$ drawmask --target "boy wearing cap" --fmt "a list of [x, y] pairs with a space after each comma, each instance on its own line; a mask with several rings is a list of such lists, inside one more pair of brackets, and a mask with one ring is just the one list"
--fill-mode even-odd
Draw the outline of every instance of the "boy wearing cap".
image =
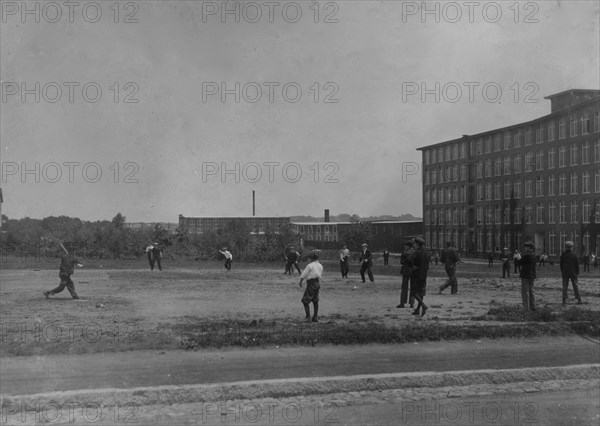
[[223, 248], [223, 250], [219, 250], [220, 253], [225, 257], [225, 261], [224, 265], [227, 271], [230, 271], [231, 269], [232, 255], [227, 249], [228, 248]]
[[306, 322], [311, 320], [310, 313], [310, 307], [309, 305], [312, 301], [314, 309], [314, 314], [312, 318], [312, 322], [318, 322], [318, 318], [320, 281], [323, 271], [323, 267], [318, 260], [318, 253], [313, 253], [311, 257], [313, 261], [307, 265], [301, 275], [299, 285], [301, 288], [305, 278], [308, 284], [301, 300], [304, 307], [306, 316], [305, 318]]
[[60, 284], [55, 288], [51, 290], [42, 292], [47, 299], [52, 295], [62, 292], [66, 287], [73, 299], [80, 299], [76, 292], [73, 280], [70, 278], [74, 271], [75, 266], [82, 267], [78, 259], [69, 255], [69, 253], [63, 253], [61, 256], [61, 262], [59, 272]]
[[[157, 265], [159, 270], [162, 271], [161, 258], [162, 260], [162, 253], [159, 245], [158, 242], [155, 242], [152, 249], [152, 256], [154, 261]], [[153, 264], [151, 264], [151, 270], [153, 270]]]
[[505, 247], [503, 251], [501, 256], [502, 266], [502, 278], [509, 278], [510, 276], [510, 252], [509, 252], [507, 247]]
[[441, 287], [440, 285], [439, 294], [442, 294], [443, 290], [450, 286], [451, 288], [451, 294], [457, 294], [458, 286], [458, 282], [456, 276], [456, 264], [460, 262], [460, 257], [458, 253], [454, 247], [452, 242], [448, 241], [446, 244], [446, 248], [442, 250], [441, 257], [441, 261], [444, 265], [448, 278], [448, 280]]
[[562, 278], [562, 302], [563, 306], [566, 305], [569, 280], [571, 281], [573, 288], [575, 298], [578, 300], [578, 304], [583, 304], [579, 292], [578, 285], [579, 263], [577, 254], [573, 252], [574, 243], [568, 240], [565, 244], [565, 251], [561, 254], [560, 261], [560, 267]]
[[[395, 307], [397, 308], [404, 308], [406, 303], [408, 299], [409, 285], [411, 273], [411, 268], [409, 262], [409, 258], [413, 252], [413, 245], [412, 241], [406, 241], [404, 245], [404, 249], [401, 255], [400, 261], [402, 266], [401, 265], [402, 282], [401, 287], [400, 304]], [[411, 294], [410, 301], [410, 308], [414, 308], [414, 298]]]
[[528, 241], [523, 244], [523, 254], [520, 261], [521, 267], [520, 275], [522, 286], [521, 290], [523, 307], [527, 311], [535, 311], [536, 309], [535, 299], [533, 286], [536, 276], [536, 261], [534, 253], [535, 245], [532, 241]]
[[426, 293], [426, 283], [430, 260], [429, 256], [424, 249], [425, 241], [420, 238], [414, 238], [414, 244], [415, 250], [409, 258], [408, 262], [411, 268], [411, 276], [410, 280], [411, 290], [411, 295], [418, 303], [417, 308], [411, 313], [414, 315], [419, 315], [422, 307], [422, 311], [421, 315], [424, 316], [429, 307], [423, 301]]
[[340, 266], [342, 277], [343, 278], [348, 278], [349, 269], [349, 265], [350, 251], [348, 250], [346, 245], [343, 245], [341, 250], [339, 254], [340, 260]]
[[374, 282], [374, 279], [372, 270], [373, 262], [372, 257], [372, 253], [368, 249], [367, 243], [362, 243], [362, 252], [360, 257], [359, 262], [362, 262], [360, 273], [362, 279], [362, 283], [365, 283], [365, 270], [368, 274], [370, 282]]

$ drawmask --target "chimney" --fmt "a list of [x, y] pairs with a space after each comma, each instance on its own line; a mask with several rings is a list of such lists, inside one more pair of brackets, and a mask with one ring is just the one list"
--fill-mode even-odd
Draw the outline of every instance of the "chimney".
[[330, 223], [330, 214], [329, 209], [325, 209], [324, 212], [324, 222], [328, 223], [329, 221]]

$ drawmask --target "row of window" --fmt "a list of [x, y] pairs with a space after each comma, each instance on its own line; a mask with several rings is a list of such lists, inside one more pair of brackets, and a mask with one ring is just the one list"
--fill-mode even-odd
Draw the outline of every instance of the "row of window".
[[[600, 223], [600, 201], [596, 202], [595, 208], [590, 200], [584, 200], [580, 202], [574, 200], [569, 203], [564, 201], [532, 204], [526, 204], [522, 206], [517, 205], [513, 207], [489, 206], [481, 206], [476, 209], [476, 225], [524, 224], [551, 224], [558, 223], [562, 224], [571, 223]], [[425, 225], [467, 225], [467, 212], [466, 207], [456, 208], [426, 209], [424, 220]]]
[[[576, 251], [580, 248], [583, 250], [589, 248], [592, 241], [593, 235], [586, 231], [582, 236], [576, 231], [568, 233], [564, 232], [557, 233], [552, 230], [544, 235], [542, 246], [537, 248], [539, 252], [545, 252], [552, 256], [556, 256], [561, 253], [567, 240], [574, 241]], [[501, 250], [505, 247], [512, 249], [520, 248], [523, 241], [523, 235], [519, 232], [513, 233], [509, 232], [503, 233], [497, 233], [476, 231], [475, 235], [476, 251], [483, 252], [493, 250]], [[455, 242], [457, 247], [461, 250], [467, 250], [468, 246], [466, 232], [457, 230], [437, 233], [427, 229], [425, 233], [426, 246], [433, 249], [441, 249], [445, 247], [445, 242], [450, 241]], [[596, 234], [596, 247], [600, 247], [600, 234]]]
[[[555, 119], [536, 125], [477, 138], [470, 146], [470, 155], [481, 155], [516, 148], [542, 143], [546, 141], [550, 142], [556, 140], [557, 132]], [[569, 137], [600, 132], [600, 111], [594, 111], [592, 124], [589, 111], [578, 115], [571, 115], [568, 120], [564, 118], [558, 120], [558, 141], [567, 138], [567, 123], [569, 128]], [[441, 147], [424, 150], [424, 161], [426, 165], [455, 160], [466, 157], [466, 142], [458, 142]]]
[[312, 226], [314, 225], [301, 225], [297, 227], [300, 234], [306, 234], [308, 238], [308, 236], [313, 234], [313, 233], [318, 235], [322, 233], [325, 234], [337, 234], [337, 225]]
[[[543, 177], [539, 176], [518, 180], [508, 180], [500, 182], [477, 183], [476, 188], [476, 201], [505, 200], [547, 196], [588, 194], [592, 192], [600, 194], [600, 169], [594, 172], [594, 181], [592, 186], [591, 175], [590, 171], [574, 172], [568, 174], [562, 173], [557, 176], [553, 174], [548, 176], [547, 185]], [[461, 185], [443, 188], [429, 189], [424, 190], [424, 201], [425, 205], [461, 203], [467, 202], [467, 194], [466, 185]]]
[[[591, 163], [600, 164], [600, 139], [593, 141], [593, 159], [591, 155], [592, 147], [590, 141], [572, 144], [568, 147], [565, 145], [535, 152], [527, 152], [523, 155], [519, 154], [481, 161], [474, 164], [476, 177], [480, 179], [525, 172], [537, 171], [571, 166], [587, 165]], [[467, 181], [469, 164], [465, 163], [460, 165], [454, 164], [436, 168], [429, 168], [425, 170], [425, 185], [438, 184], [448, 182]]]

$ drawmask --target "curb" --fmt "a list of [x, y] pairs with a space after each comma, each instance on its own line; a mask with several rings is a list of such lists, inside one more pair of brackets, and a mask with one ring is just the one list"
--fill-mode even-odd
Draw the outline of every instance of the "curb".
[[62, 405], [81, 405], [114, 406], [128, 404], [142, 405], [199, 403], [246, 399], [271, 398], [281, 398], [294, 396], [409, 388], [433, 388], [487, 384], [503, 384], [519, 382], [540, 382], [554, 380], [580, 380], [600, 378], [600, 364], [581, 364], [568, 366], [497, 370], [467, 370], [451, 372], [426, 372], [299, 378], [234, 382], [213, 384], [175, 385], [153, 387], [89, 389], [24, 395], [0, 395], [0, 405], [4, 407], [17, 406], [32, 410], [36, 407], [52, 404]]

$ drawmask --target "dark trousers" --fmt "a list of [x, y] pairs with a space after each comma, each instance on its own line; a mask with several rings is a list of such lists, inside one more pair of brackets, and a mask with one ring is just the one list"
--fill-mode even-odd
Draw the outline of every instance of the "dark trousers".
[[520, 263], [519, 261], [515, 261], [514, 264], [514, 271], [515, 275], [516, 273], [520, 273], [521, 269]]
[[523, 307], [526, 311], [530, 310], [534, 311], [536, 310], [535, 297], [535, 293], [533, 288], [534, 284], [534, 279], [530, 279], [522, 278], [521, 281], [522, 284], [521, 291]]
[[349, 263], [347, 259], [343, 260], [340, 260], [340, 268], [342, 276], [342, 278], [346, 278], [348, 277], [349, 269]]
[[590, 266], [589, 261], [588, 263], [584, 263], [583, 266], [583, 270], [584, 272], [588, 271], [589, 273], [590, 269]]
[[365, 270], [367, 273], [370, 281], [373, 282], [374, 280], [372, 269], [372, 265], [371, 262], [363, 262], [360, 271], [361, 279], [362, 277], [362, 282], [365, 282]]
[[456, 276], [456, 266], [452, 266], [450, 267], [446, 266], [445, 269], [448, 276], [448, 280], [440, 287], [440, 292], [450, 286], [451, 288], [451, 294], [457, 294], [458, 286], [458, 282]]
[[389, 266], [389, 258], [385, 257], [384, 258], [384, 266]]
[[503, 278], [510, 277], [510, 263], [507, 259], [507, 261], [504, 261], [502, 267], [502, 276]]
[[293, 268], [294, 266], [300, 275], [301, 273], [300, 268], [296, 262], [288, 261], [286, 264], [286, 273], [293, 274]]
[[154, 268], [154, 258], [152, 254], [150, 252], [147, 257], [148, 257], [148, 261], [151, 269], [152, 271]]
[[158, 269], [162, 271], [162, 269], [160, 257], [156, 257], [155, 260], [156, 264], [158, 268]]
[[419, 311], [422, 306], [426, 308], [426, 306], [424, 302], [424, 298], [426, 294], [426, 279], [422, 280], [417, 279], [411, 276], [410, 281], [410, 298], [417, 300], [418, 304], [416, 310]]
[[[224, 265], [227, 271], [231, 270], [231, 259], [226, 259]], [[159, 264], [159, 269], [160, 267], [160, 262]]]
[[70, 276], [71, 275], [61, 275], [63, 274], [59, 275], [61, 279], [59, 286], [48, 292], [49, 295], [53, 295], [62, 292], [65, 288], [65, 286], [73, 298], [77, 298], [78, 296], [75, 290], [74, 284]]
[[578, 287], [578, 281], [577, 277], [562, 277], [562, 296], [563, 302], [567, 300], [568, 296], [568, 292], [569, 280], [571, 281], [573, 288], [575, 298], [579, 301], [581, 301], [581, 299]]
[[[410, 275], [404, 274], [402, 276], [401, 292], [400, 299], [400, 304], [405, 305], [407, 302], [409, 294]], [[410, 297], [410, 306], [412, 307], [414, 304], [414, 298], [412, 294]]]

